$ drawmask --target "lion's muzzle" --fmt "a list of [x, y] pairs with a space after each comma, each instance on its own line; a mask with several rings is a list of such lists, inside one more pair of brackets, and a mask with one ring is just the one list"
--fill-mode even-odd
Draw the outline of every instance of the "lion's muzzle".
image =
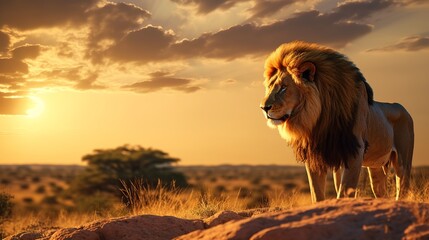
[[290, 114], [286, 114], [283, 116], [279, 118], [275, 118], [271, 117], [268, 113], [266, 115], [267, 119], [273, 120], [276, 121], [280, 121], [285, 122], [290, 116]]
[[272, 105], [261, 105], [260, 108], [265, 111], [265, 112], [268, 116], [268, 112], [272, 107]]
[[260, 107], [265, 113], [266, 118], [270, 120], [277, 121], [285, 122], [290, 116], [290, 114], [286, 114], [279, 118], [277, 118], [270, 116], [269, 111], [270, 110], [272, 109], [272, 105], [262, 105], [262, 103]]

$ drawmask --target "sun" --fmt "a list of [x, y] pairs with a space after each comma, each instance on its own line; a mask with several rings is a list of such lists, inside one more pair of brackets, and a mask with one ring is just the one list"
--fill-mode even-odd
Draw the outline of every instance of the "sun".
[[27, 98], [29, 98], [33, 101], [34, 105], [34, 107], [29, 109], [26, 111], [26, 115], [31, 118], [34, 118], [39, 116], [43, 113], [44, 109], [44, 102], [38, 97], [34, 96], [30, 96]]

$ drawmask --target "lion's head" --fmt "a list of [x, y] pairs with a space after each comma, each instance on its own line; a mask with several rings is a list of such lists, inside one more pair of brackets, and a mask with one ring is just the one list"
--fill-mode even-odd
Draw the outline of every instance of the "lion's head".
[[[368, 98], [368, 104], [372, 103], [372, 91], [357, 67], [343, 55], [331, 49], [319, 45], [302, 42], [293, 42], [279, 46], [265, 61], [264, 84], [266, 93], [261, 105], [270, 127], [278, 128], [281, 135], [293, 148], [299, 161], [308, 161], [313, 169], [337, 168], [342, 165], [347, 166], [347, 159], [358, 152], [359, 143], [353, 133], [357, 106], [361, 97]], [[363, 82], [366, 92], [365, 96], [358, 90]]]

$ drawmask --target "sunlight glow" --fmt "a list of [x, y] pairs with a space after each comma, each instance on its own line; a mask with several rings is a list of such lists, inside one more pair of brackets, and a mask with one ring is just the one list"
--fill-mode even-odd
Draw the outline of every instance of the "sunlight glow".
[[39, 116], [43, 113], [44, 109], [44, 103], [39, 97], [33, 96], [29, 96], [29, 97], [34, 103], [34, 107], [26, 111], [26, 115], [31, 118], [34, 118]]

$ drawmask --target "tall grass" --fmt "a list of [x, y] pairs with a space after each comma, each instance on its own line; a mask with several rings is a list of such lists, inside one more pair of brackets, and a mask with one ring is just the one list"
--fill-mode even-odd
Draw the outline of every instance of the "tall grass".
[[414, 172], [412, 176], [410, 184], [410, 190], [407, 196], [407, 200], [411, 201], [420, 202], [424, 202], [429, 203], [429, 176], [426, 174], [422, 172]]
[[[83, 211], [81, 209], [77, 208], [70, 209], [69, 206], [64, 205], [58, 206], [49, 206], [42, 204], [36, 204], [28, 205], [20, 203], [14, 207], [11, 217], [0, 224], [0, 230], [9, 235], [22, 232], [43, 232], [47, 230], [54, 229], [72, 227], [77, 227], [83, 224], [103, 219], [127, 215], [128, 214], [122, 204], [118, 203], [112, 204], [109, 209], [98, 209], [93, 203], [97, 203], [101, 200], [94, 198], [100, 195], [96, 194], [92, 198], [75, 200], [82, 202], [79, 204], [88, 204], [95, 209], [91, 210]], [[94, 201], [90, 204], [88, 200]]]
[[160, 180], [155, 187], [148, 185], [142, 180], [129, 181], [131, 182], [120, 181], [123, 187], [120, 189], [124, 197], [123, 201], [125, 205], [129, 210], [132, 215], [145, 214], [155, 214], [164, 213], [161, 215], [167, 215], [177, 213], [187, 205], [192, 198], [188, 198], [182, 189], [177, 188], [174, 182], [168, 190]]
[[[122, 189], [127, 207], [133, 215], [147, 214], [164, 215], [171, 215], [183, 218], [206, 218], [222, 210], [241, 211], [248, 210], [249, 206], [258, 207], [264, 207], [268, 210], [271, 208], [279, 208], [286, 209], [303, 204], [310, 203], [308, 195], [296, 192], [274, 191], [267, 194], [267, 201], [262, 201], [260, 197], [259, 193], [252, 193], [244, 199], [240, 197], [240, 190], [236, 193], [224, 192], [220, 192], [204, 189], [189, 189], [167, 188], [160, 181], [155, 188], [144, 184], [141, 180], [132, 182], [122, 182]], [[302, 199], [308, 199], [307, 201]]]
[[123, 187], [121, 190], [124, 195], [125, 203], [133, 215], [145, 214], [166, 215], [171, 215], [183, 218], [196, 218], [207, 217], [221, 210], [239, 210], [243, 205], [237, 197], [233, 198], [226, 194], [217, 195], [210, 191], [203, 189], [198, 190], [192, 189], [183, 189], [177, 188], [174, 184], [168, 188], [159, 181], [157, 185], [154, 187], [147, 185], [141, 180], [130, 182], [122, 182]]
[[16, 214], [13, 218], [9, 220], [4, 222], [1, 226], [4, 232], [8, 235], [14, 234], [22, 232], [44, 232], [50, 230], [62, 228], [72, 227], [76, 227], [86, 223], [103, 219], [108, 216], [101, 216], [95, 213], [83, 213], [60, 211], [55, 217], [51, 216], [47, 217], [45, 212], [30, 212], [26, 214]]

